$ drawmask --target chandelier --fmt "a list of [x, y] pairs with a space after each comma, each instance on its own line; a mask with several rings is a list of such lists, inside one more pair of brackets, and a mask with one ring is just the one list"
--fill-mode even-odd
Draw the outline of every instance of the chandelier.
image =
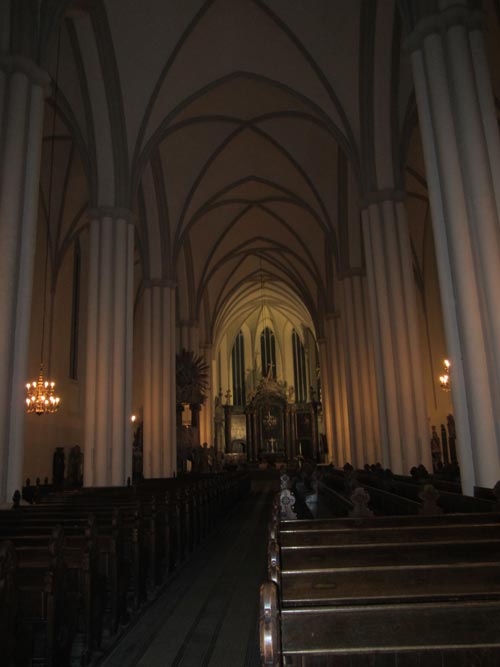
[[451, 383], [450, 379], [451, 367], [450, 361], [448, 359], [444, 359], [443, 364], [443, 374], [439, 378], [441, 388], [445, 391], [449, 392], [451, 388]]
[[58, 90], [58, 80], [60, 56], [61, 34], [61, 28], [59, 28], [56, 65], [55, 89], [53, 111], [51, 146], [47, 214], [47, 222], [46, 249], [44, 270], [42, 323], [41, 340], [40, 363], [38, 379], [26, 384], [26, 412], [40, 415], [57, 412], [60, 404], [60, 398], [55, 395], [55, 382], [44, 378], [43, 354], [44, 350], [46, 310], [47, 278], [48, 260], [50, 240], [51, 203], [52, 201], [55, 133]]
[[43, 363], [41, 363], [38, 379], [26, 385], [26, 409], [27, 413], [35, 413], [39, 415], [57, 412], [59, 406], [60, 400], [59, 396], [55, 396], [55, 382], [44, 380], [43, 367]]

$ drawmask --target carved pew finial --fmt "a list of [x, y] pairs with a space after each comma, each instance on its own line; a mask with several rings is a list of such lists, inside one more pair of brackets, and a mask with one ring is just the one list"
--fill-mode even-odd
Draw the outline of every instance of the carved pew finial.
[[295, 497], [293, 493], [290, 489], [290, 477], [286, 474], [281, 474], [280, 508], [281, 519], [296, 519], [297, 515], [293, 508], [295, 504]]

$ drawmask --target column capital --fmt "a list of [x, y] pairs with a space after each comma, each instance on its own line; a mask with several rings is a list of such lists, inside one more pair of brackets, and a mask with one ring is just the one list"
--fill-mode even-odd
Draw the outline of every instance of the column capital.
[[362, 198], [361, 203], [361, 208], [367, 208], [373, 204], [379, 204], [388, 201], [397, 202], [401, 202], [405, 200], [406, 194], [404, 190], [394, 189], [382, 189], [384, 190], [373, 191], [365, 193]]
[[475, 30], [484, 30], [486, 25], [486, 18], [483, 10], [462, 5], [454, 4], [440, 11], [416, 17], [415, 21], [406, 21], [410, 30], [404, 44], [406, 49], [410, 52], [421, 49], [424, 41], [430, 34], [443, 34], [453, 27], [461, 25], [470, 31]]
[[129, 209], [120, 207], [108, 206], [99, 206], [101, 207], [89, 208], [87, 212], [87, 216], [90, 220], [95, 219], [111, 218], [114, 220], [122, 220], [128, 223], [134, 224], [137, 220], [137, 215]]
[[46, 96], [50, 95], [51, 87], [51, 80], [49, 74], [32, 60], [23, 56], [0, 53], [0, 69], [8, 74], [19, 72], [23, 72], [33, 84], [41, 86], [44, 90]]

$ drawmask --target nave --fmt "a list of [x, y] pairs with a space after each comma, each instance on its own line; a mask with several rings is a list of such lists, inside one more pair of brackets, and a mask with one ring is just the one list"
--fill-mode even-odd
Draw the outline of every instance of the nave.
[[240, 502], [201, 549], [197, 550], [176, 575], [165, 586], [161, 593], [132, 628], [128, 629], [114, 649], [100, 664], [105, 667], [260, 667], [258, 630], [259, 608], [259, 587], [266, 575], [267, 530], [273, 497], [278, 491], [279, 484], [277, 471], [271, 478], [264, 472], [253, 479], [250, 494]]

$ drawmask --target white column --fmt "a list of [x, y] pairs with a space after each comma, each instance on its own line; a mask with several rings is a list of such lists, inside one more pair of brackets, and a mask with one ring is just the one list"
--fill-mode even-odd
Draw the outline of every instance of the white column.
[[176, 348], [175, 331], [175, 285], [171, 283], [163, 283], [158, 281], [147, 286], [143, 291], [144, 307], [144, 415], [143, 420], [144, 474], [145, 478], [172, 477], [176, 471], [177, 462], [176, 437], [175, 352]]
[[372, 339], [369, 332], [369, 316], [366, 295], [366, 277], [356, 275], [342, 279], [342, 305], [346, 358], [346, 369], [348, 377], [348, 404], [352, 437], [353, 464], [361, 467], [366, 463], [376, 463], [380, 458], [380, 446], [376, 405], [376, 394], [372, 371], [373, 367], [373, 350]]
[[382, 192], [367, 197], [371, 201], [363, 218], [363, 228], [368, 280], [371, 285], [371, 304], [372, 324], [377, 333], [374, 337], [378, 379], [379, 420], [384, 424], [380, 435], [387, 440], [382, 447], [382, 464], [391, 468], [395, 472], [407, 474], [412, 467], [422, 463], [429, 469], [431, 465], [430, 449], [428, 445], [426, 412], [422, 373], [422, 361], [419, 341], [415, 291], [408, 225], [404, 207], [399, 194]]
[[49, 79], [46, 74], [27, 59], [0, 55], [0, 313], [0, 503], [10, 501], [15, 490], [22, 487], [24, 418], [24, 386], [27, 379], [27, 361], [38, 203], [38, 191], [43, 125], [43, 100]]
[[328, 353], [330, 366], [332, 394], [331, 401], [333, 405], [334, 423], [333, 427], [334, 443], [332, 454], [334, 465], [341, 465], [352, 460], [351, 443], [351, 438], [347, 400], [347, 387], [346, 382], [344, 340], [341, 320], [338, 313], [326, 315], [325, 324]]
[[452, 368], [452, 389], [463, 490], [472, 494], [474, 485], [493, 486], [500, 476], [500, 315], [498, 304], [500, 293], [500, 141], [480, 27], [482, 14], [459, 7], [452, 7], [418, 25], [409, 40], [428, 182], [446, 336]]
[[131, 403], [133, 312], [133, 269], [134, 229], [129, 212], [118, 209], [100, 209], [90, 212], [90, 249], [89, 294], [87, 324], [87, 358], [85, 424], [84, 482], [86, 486], [97, 486], [124, 485], [131, 473], [132, 439], [130, 427]]

